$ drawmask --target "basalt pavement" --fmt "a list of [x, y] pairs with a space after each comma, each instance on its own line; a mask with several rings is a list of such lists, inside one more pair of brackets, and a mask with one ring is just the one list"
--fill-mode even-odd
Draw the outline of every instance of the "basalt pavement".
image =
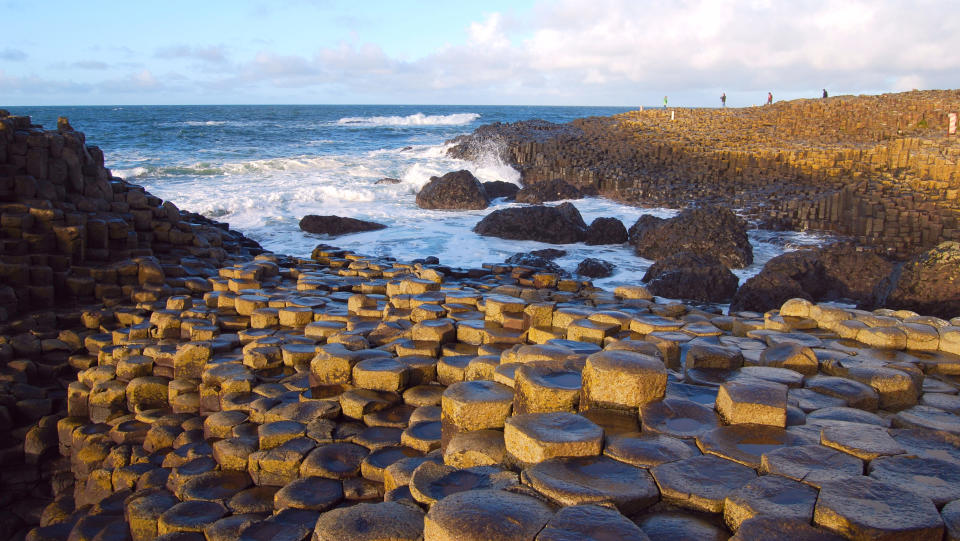
[[[309, 260], [264, 254], [245, 264], [223, 268], [192, 294], [83, 312], [82, 327], [44, 341], [41, 350], [68, 349], [77, 377], [67, 387], [63, 411], [45, 416], [25, 434], [25, 462], [47, 464], [55, 495], [26, 539], [344, 540], [790, 539], [956, 539], [960, 531], [960, 323], [890, 309], [868, 312], [792, 299], [772, 312], [724, 315], [654, 298], [640, 285], [608, 291], [526, 267], [495, 265], [461, 271], [423, 263], [401, 264], [320, 245]], [[39, 376], [25, 357], [4, 386], [24, 386]]]

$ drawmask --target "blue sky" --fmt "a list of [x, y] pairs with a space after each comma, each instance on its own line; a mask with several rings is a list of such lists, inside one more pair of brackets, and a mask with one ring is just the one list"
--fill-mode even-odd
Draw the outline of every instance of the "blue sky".
[[833, 94], [960, 87], [960, 32], [956, 31], [960, 3], [953, 0], [727, 0], [529, 0], [468, 2], [432, 1], [409, 2], [314, 0], [228, 2], [207, 0], [155, 2], [120, 1], [0, 0], [0, 18], [6, 22], [0, 47], [0, 106], [31, 105], [272, 103], [352, 103], [622, 105], [659, 104], [666, 93], [674, 105], [716, 105], [721, 91], [727, 93], [729, 106], [760, 103], [771, 90], [777, 98], [815, 97], [824, 86]]

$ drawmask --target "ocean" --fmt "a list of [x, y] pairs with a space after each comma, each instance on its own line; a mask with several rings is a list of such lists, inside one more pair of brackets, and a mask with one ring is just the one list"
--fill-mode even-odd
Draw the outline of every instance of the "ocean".
[[[485, 124], [538, 118], [554, 122], [566, 122], [579, 117], [617, 114], [629, 108], [595, 107], [357, 105], [240, 105], [236, 106], [133, 106], [11, 107], [12, 114], [31, 115], [35, 123], [53, 130], [58, 116], [67, 116], [74, 128], [86, 133], [88, 143], [102, 148], [113, 174], [145, 187], [150, 192], [183, 208], [226, 223], [261, 243], [266, 250], [304, 257], [320, 242], [366, 254], [408, 260], [432, 255], [448, 266], [468, 268], [501, 261], [513, 254], [549, 247], [539, 242], [506, 240], [479, 236], [470, 230], [486, 213], [516, 204], [498, 200], [483, 211], [441, 211], [420, 209], [414, 204], [417, 191], [433, 176], [461, 169], [471, 170], [481, 181], [501, 180], [519, 184], [520, 174], [491, 153], [476, 164], [447, 157], [445, 141]], [[602, 258], [616, 265], [614, 276], [593, 281], [602, 288], [638, 282], [652, 261], [637, 257], [629, 246], [561, 245], [568, 253], [555, 262], [570, 272], [586, 257]], [[801, 246], [821, 244], [826, 238], [806, 233], [754, 230], [750, 232], [756, 262], [748, 268], [734, 271], [742, 281], [758, 272], [770, 258]], [[379, 222], [389, 226], [385, 230], [328, 238], [301, 232], [297, 223], [306, 214], [338, 215]], [[600, 216], [618, 217], [628, 228], [643, 214], [671, 217], [677, 210], [630, 207], [598, 197], [573, 201], [587, 223]], [[401, 180], [396, 184], [375, 184], [385, 176]]]

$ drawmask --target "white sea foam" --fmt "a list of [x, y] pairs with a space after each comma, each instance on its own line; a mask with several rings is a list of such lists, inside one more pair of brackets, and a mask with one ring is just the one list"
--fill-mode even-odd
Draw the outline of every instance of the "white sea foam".
[[209, 120], [207, 121], [185, 121], [181, 124], [188, 126], [216, 126], [225, 125], [229, 122], [225, 121], [221, 121]]
[[[365, 254], [395, 257], [403, 261], [434, 254], [445, 264], [457, 267], [475, 267], [485, 262], [500, 262], [514, 253], [552, 247], [540, 242], [507, 240], [477, 235], [471, 229], [490, 211], [515, 205], [498, 199], [487, 209], [479, 211], [443, 211], [418, 209], [414, 196], [432, 176], [466, 168], [483, 181], [499, 180], [519, 183], [519, 172], [502, 162], [496, 149], [492, 147], [474, 163], [447, 157], [445, 145], [423, 145], [404, 150], [381, 150], [355, 154], [293, 157], [219, 163], [203, 163], [174, 167], [136, 167], [116, 173], [134, 178], [156, 195], [183, 207], [225, 222], [260, 242], [267, 250], [306, 257], [317, 243], [327, 242]], [[638, 282], [653, 262], [636, 256], [629, 245], [602, 246], [572, 245], [559, 246], [569, 252], [555, 262], [570, 272], [586, 257], [604, 259], [616, 265], [613, 277], [593, 281], [602, 288]], [[306, 214], [338, 215], [379, 222], [389, 226], [385, 230], [356, 234], [330, 239], [301, 232], [297, 223]], [[823, 243], [823, 238], [807, 234], [752, 231], [750, 237], [755, 250], [756, 263], [735, 273], [742, 281], [759, 271], [767, 260], [783, 252], [785, 246], [797, 247]], [[599, 198], [572, 201], [588, 223], [600, 216], [617, 217], [629, 228], [643, 213], [667, 218], [677, 213], [667, 209], [642, 209]], [[383, 176], [401, 179], [399, 184], [375, 184]]]
[[446, 115], [425, 115], [421, 113], [416, 113], [411, 115], [401, 116], [344, 117], [338, 120], [336, 124], [344, 126], [365, 127], [403, 126], [461, 126], [469, 124], [482, 116], [476, 113], [458, 113]]

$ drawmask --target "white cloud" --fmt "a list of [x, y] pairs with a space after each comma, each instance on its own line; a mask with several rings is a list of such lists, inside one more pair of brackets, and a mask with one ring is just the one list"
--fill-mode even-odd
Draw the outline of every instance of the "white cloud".
[[[381, 43], [353, 40], [308, 51], [277, 50], [267, 41], [259, 52], [245, 56], [221, 46], [174, 45], [156, 50], [156, 59], [194, 59], [194, 69], [180, 71], [179, 87], [229, 100], [241, 95], [300, 97], [301, 101], [321, 102], [352, 101], [460, 103], [547, 103], [604, 104], [658, 103], [665, 93], [678, 105], [715, 104], [722, 89], [728, 94], [730, 106], [755, 103], [771, 91], [778, 97], [818, 95], [823, 86], [833, 94], [957, 86], [956, 74], [960, 68], [960, 35], [955, 28], [956, 3], [951, 0], [848, 0], [840, 3], [834, 0], [543, 0], [528, 12], [490, 13], [462, 25], [463, 37], [414, 59], [391, 57]], [[139, 89], [142, 93], [168, 91], [173, 75], [164, 75], [162, 83], [152, 73], [165, 71], [145, 61], [134, 76], [102, 84]]]

